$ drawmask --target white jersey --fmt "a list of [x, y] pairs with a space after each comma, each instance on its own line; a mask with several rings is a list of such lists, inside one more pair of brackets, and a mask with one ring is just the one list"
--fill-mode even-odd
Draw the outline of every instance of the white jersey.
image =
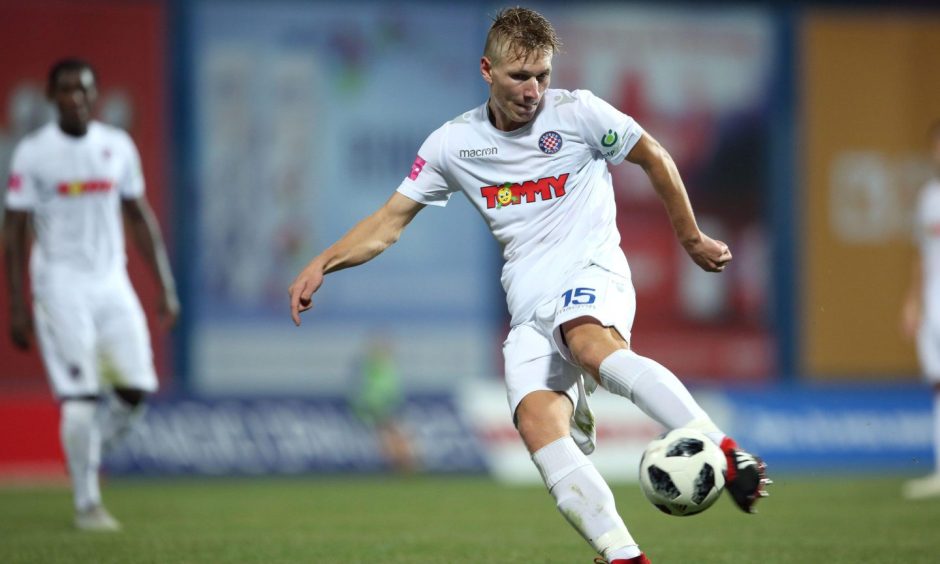
[[462, 191], [483, 216], [495, 238], [502, 244], [505, 263], [501, 277], [513, 326], [533, 319], [537, 306], [553, 299], [571, 273], [592, 263], [629, 277], [629, 267], [620, 246], [620, 236], [615, 222], [616, 206], [607, 162], [620, 163], [644, 133], [634, 120], [586, 90], [571, 91], [552, 89], [546, 91], [537, 117], [520, 129], [507, 132], [499, 130], [489, 122], [486, 103], [465, 113], [434, 131], [421, 147], [411, 171], [398, 188], [398, 192], [422, 204], [444, 206], [454, 192]]
[[923, 274], [923, 296], [925, 322], [933, 326], [940, 326], [940, 180], [934, 179], [926, 184], [920, 193], [917, 211], [917, 237], [921, 250]]
[[102, 276], [126, 265], [123, 224], [120, 203], [121, 198], [137, 198], [144, 194], [144, 183], [137, 149], [128, 134], [122, 130], [97, 122], [91, 122], [85, 136], [78, 138], [65, 134], [56, 123], [50, 123], [24, 138], [14, 152], [5, 205], [12, 210], [31, 212], [36, 237], [31, 255], [30, 267], [34, 284], [55, 274]]

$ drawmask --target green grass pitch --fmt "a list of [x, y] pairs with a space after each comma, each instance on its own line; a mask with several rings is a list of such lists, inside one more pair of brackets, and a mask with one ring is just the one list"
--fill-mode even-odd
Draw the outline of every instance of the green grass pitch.
[[[483, 478], [328, 478], [297, 479], [111, 480], [104, 488], [109, 508], [125, 524], [120, 534], [82, 534], [70, 529], [70, 496], [64, 488], [0, 488], [0, 562], [7, 563], [294, 563], [592, 563], [593, 553], [565, 522], [542, 487], [503, 487]], [[843, 479], [803, 477], [777, 477], [770, 498], [761, 502], [759, 515], [748, 516], [738, 512], [726, 498], [702, 515], [682, 518], [663, 515], [646, 502], [636, 485], [615, 486], [619, 509], [635, 538], [656, 564], [743, 563], [855, 564], [869, 562], [940, 563], [940, 500], [911, 502], [900, 499], [900, 478]]]

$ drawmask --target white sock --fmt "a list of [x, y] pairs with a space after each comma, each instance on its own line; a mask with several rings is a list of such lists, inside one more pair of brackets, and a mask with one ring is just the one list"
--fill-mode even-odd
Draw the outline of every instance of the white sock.
[[934, 390], [933, 402], [933, 442], [935, 461], [935, 472], [940, 475], [940, 390]]
[[65, 452], [73, 488], [74, 502], [76, 510], [81, 511], [86, 510], [93, 506], [101, 504], [101, 496], [98, 478], [101, 450], [100, 433], [95, 415], [97, 405], [95, 401], [87, 400], [65, 400], [61, 406], [61, 439]]
[[720, 444], [725, 435], [714, 425], [706, 413], [697, 403], [679, 379], [669, 370], [654, 360], [638, 355], [631, 350], [621, 349], [611, 354], [603, 360], [599, 368], [601, 384], [609, 391], [627, 398], [634, 402], [641, 410], [669, 430], [681, 427], [695, 427], [702, 431], [715, 443]]
[[555, 499], [558, 509], [573, 527], [601, 554], [608, 560], [616, 558], [632, 558], [640, 554], [640, 550], [617, 512], [613, 495], [609, 487], [593, 465], [569, 436], [559, 439], [540, 449], [532, 455], [532, 459], [538, 468], [548, 489]]
[[103, 452], [109, 452], [125, 437], [144, 413], [146, 404], [142, 402], [136, 406], [132, 406], [115, 395], [111, 395], [101, 406], [101, 436]]

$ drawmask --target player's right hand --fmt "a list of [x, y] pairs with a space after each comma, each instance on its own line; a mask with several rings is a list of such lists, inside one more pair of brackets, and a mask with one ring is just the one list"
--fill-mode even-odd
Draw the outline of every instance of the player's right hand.
[[24, 308], [13, 308], [10, 321], [11, 339], [15, 347], [22, 350], [28, 350], [31, 344], [32, 330], [32, 321], [28, 311]]
[[314, 261], [304, 268], [289, 287], [288, 291], [290, 299], [291, 317], [296, 326], [300, 326], [301, 322], [299, 314], [313, 307], [312, 296], [319, 288], [322, 284], [324, 275], [322, 267], [318, 262]]
[[696, 264], [700, 266], [703, 270], [710, 272], [722, 272], [732, 259], [732, 255], [727, 244], [721, 241], [713, 239], [701, 232], [700, 238], [684, 245], [687, 252]]

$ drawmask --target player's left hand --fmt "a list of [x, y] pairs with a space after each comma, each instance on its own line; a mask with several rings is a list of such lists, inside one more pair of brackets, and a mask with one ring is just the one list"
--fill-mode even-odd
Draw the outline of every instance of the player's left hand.
[[696, 264], [706, 271], [711, 272], [722, 272], [732, 259], [732, 255], [727, 244], [721, 241], [713, 239], [701, 232], [700, 237], [696, 239], [684, 244], [685, 249]]

